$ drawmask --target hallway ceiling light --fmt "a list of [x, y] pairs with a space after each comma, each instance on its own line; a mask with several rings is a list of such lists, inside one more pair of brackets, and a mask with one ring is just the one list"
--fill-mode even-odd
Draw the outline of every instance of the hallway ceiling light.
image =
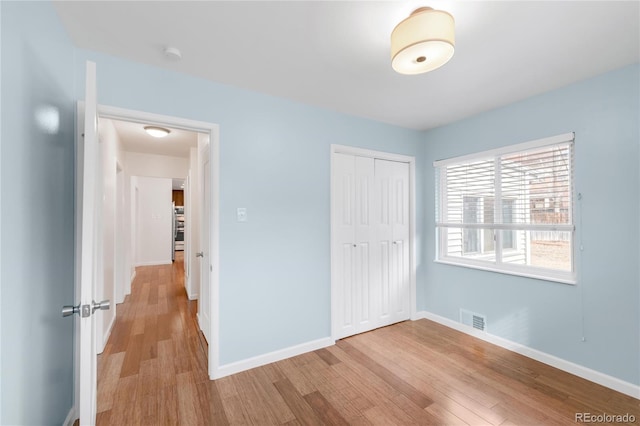
[[400, 74], [418, 74], [428, 72], [436, 69], [448, 62], [454, 54], [455, 38], [455, 24], [453, 16], [447, 12], [433, 9], [429, 7], [423, 7], [416, 10], [407, 18], [398, 24], [391, 33], [391, 56], [393, 69]]
[[167, 136], [170, 132], [170, 130], [165, 128], [154, 126], [145, 126], [144, 129], [148, 134], [154, 137], [158, 138], [162, 138]]

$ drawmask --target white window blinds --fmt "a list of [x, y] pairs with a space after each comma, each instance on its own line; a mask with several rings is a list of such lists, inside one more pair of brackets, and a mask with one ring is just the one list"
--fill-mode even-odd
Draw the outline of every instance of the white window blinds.
[[574, 134], [568, 134], [522, 144], [505, 148], [436, 162], [436, 226], [439, 237], [438, 260], [480, 266], [488, 264], [499, 269], [507, 268], [508, 272], [555, 278], [572, 282], [573, 272], [573, 156]]

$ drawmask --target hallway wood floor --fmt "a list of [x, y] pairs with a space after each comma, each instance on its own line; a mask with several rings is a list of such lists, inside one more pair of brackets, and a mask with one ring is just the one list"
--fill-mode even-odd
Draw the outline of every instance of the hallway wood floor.
[[347, 425], [474, 425], [575, 424], [575, 413], [635, 415], [636, 423], [640, 422], [640, 401], [426, 320], [401, 323], [339, 341], [336, 345], [214, 381], [207, 380], [206, 343], [198, 330], [195, 317], [197, 303], [188, 301], [183, 285], [183, 262], [179, 259], [172, 265], [139, 267], [131, 294], [117, 309], [118, 318], [106, 349], [98, 358], [98, 425], [168, 424], [199, 425], [253, 424], [319, 425], [324, 424]]

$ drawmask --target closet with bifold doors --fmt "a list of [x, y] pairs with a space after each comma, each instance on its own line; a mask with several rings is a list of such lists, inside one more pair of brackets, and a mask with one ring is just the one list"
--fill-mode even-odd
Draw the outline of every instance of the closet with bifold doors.
[[345, 337], [409, 319], [411, 294], [410, 249], [410, 163], [334, 152], [332, 159], [332, 286], [333, 295], [332, 320], [336, 340]]

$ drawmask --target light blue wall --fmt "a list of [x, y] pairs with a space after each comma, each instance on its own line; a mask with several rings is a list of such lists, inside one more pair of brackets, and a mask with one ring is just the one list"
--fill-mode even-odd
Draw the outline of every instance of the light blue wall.
[[[226, 86], [201, 79], [88, 51], [79, 51], [76, 67], [80, 76], [87, 58], [97, 63], [98, 97], [101, 104], [220, 124], [220, 254], [220, 362], [225, 364], [330, 336], [330, 144], [341, 144], [422, 157], [421, 133], [329, 111], [270, 96]], [[236, 207], [247, 207], [249, 222], [237, 223]], [[418, 195], [423, 193], [422, 178], [419, 174]], [[419, 208], [418, 223], [424, 220]]]
[[[49, 3], [3, 1], [1, 20], [2, 84], [1, 103], [1, 212], [2, 294], [1, 317], [2, 363], [1, 370], [2, 406], [0, 424], [61, 424], [71, 408], [73, 401], [73, 319], [61, 317], [61, 306], [74, 301], [74, 115], [74, 48], [63, 30], [53, 9]], [[60, 128], [53, 134], [45, 133], [35, 125], [35, 111], [44, 106], [56, 108], [60, 116]]]
[[[425, 222], [423, 260], [426, 264], [422, 296], [419, 300], [418, 308], [458, 321], [460, 307], [487, 315], [489, 332], [635, 384], [640, 384], [640, 348], [639, 199], [639, 144], [639, 68], [637, 64], [443, 127], [426, 132], [425, 185]], [[435, 253], [435, 205], [433, 161], [564, 133], [575, 131], [575, 190], [584, 196], [575, 213], [578, 239], [583, 242], [584, 252], [577, 251], [578, 285], [573, 286], [434, 263]], [[583, 321], [585, 342], [581, 342]]]

